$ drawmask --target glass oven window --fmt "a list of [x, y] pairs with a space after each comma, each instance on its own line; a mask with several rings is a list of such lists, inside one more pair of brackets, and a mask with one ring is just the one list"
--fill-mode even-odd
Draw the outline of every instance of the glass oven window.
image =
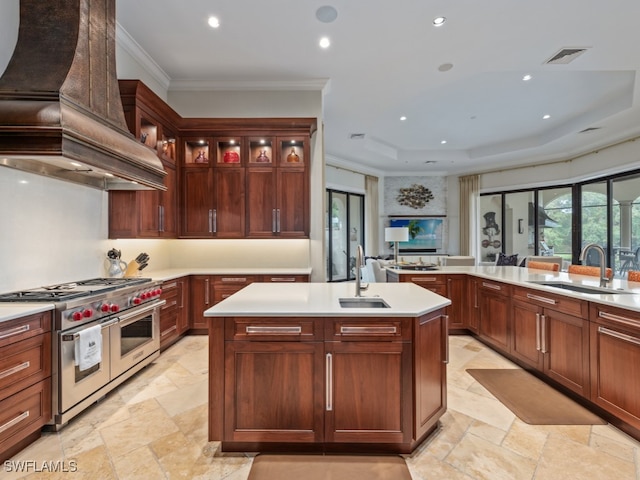
[[153, 339], [153, 317], [151, 314], [147, 316], [120, 328], [121, 334], [121, 348], [120, 352], [121, 356], [125, 356], [130, 352]]

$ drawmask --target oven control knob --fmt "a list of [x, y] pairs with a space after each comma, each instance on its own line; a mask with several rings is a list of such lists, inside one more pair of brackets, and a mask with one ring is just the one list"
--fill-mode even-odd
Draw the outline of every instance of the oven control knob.
[[145, 299], [149, 298], [148, 292], [145, 291], [140, 294], [140, 298], [143, 300], [147, 300]]
[[80, 311], [76, 311], [72, 313], [72, 319], [75, 321], [79, 321], [83, 319], [83, 313]]
[[120, 308], [119, 309], [119, 305], [115, 304], [112, 304], [110, 307], [110, 311], [113, 312], [118, 312]]
[[105, 313], [109, 312], [110, 310], [110, 305], [106, 303], [105, 303], [101, 305], [100, 310]]
[[161, 288], [157, 288], [155, 291], [155, 295], [158, 296], [160, 296], [162, 292], [162, 289]]
[[82, 313], [85, 318], [90, 318], [93, 314], [93, 310], [89, 308], [87, 309], [85, 309]]
[[132, 299], [132, 303], [135, 305], [137, 305], [141, 303], [142, 301], [143, 300], [139, 297], [135, 297]]

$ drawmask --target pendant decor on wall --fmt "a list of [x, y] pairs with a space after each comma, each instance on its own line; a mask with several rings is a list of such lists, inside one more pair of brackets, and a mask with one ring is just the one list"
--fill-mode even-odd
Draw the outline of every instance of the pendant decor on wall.
[[402, 205], [417, 209], [423, 208], [429, 201], [434, 199], [432, 192], [427, 188], [418, 184], [414, 184], [410, 187], [399, 189], [400, 193], [397, 197], [397, 201]]

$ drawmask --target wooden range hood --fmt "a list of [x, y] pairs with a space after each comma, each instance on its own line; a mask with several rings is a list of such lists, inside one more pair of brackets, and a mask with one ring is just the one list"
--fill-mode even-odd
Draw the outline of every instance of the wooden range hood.
[[0, 165], [58, 178], [102, 189], [165, 189], [163, 182], [165, 172], [155, 152], [143, 145], [128, 131], [119, 92], [115, 58], [115, 0], [21, 0], [18, 41], [12, 57], [0, 81]]

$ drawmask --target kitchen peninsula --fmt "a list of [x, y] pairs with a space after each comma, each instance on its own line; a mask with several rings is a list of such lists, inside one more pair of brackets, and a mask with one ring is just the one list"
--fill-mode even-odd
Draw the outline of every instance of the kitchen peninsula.
[[376, 452], [409, 453], [437, 428], [439, 419], [446, 409], [447, 318], [443, 311], [451, 302], [447, 299], [413, 284], [371, 284], [363, 293], [365, 301], [384, 302], [383, 308], [341, 307], [340, 299], [356, 302], [354, 284], [334, 283], [266, 284], [255, 282], [206, 311], [204, 316], [209, 318], [209, 440], [221, 440], [224, 451], [279, 451]]

